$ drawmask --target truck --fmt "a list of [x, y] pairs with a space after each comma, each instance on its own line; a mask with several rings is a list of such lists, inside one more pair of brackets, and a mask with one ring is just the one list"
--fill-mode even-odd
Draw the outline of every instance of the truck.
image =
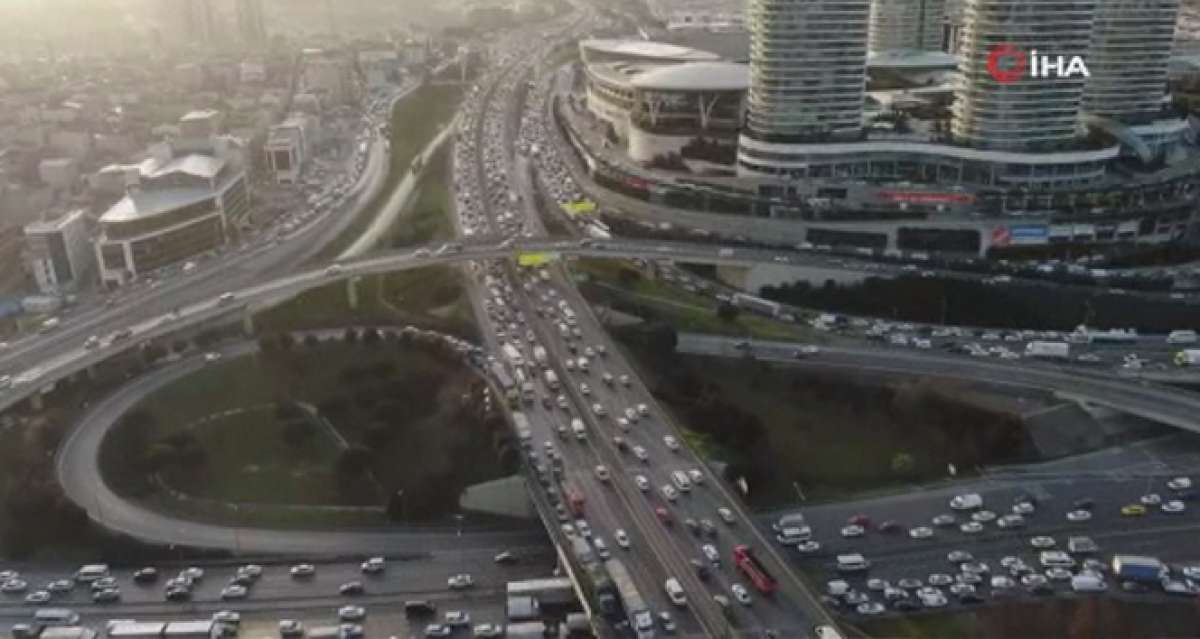
[[548, 369], [545, 370], [543, 375], [546, 386], [553, 391], [557, 391], [561, 389], [561, 384], [556, 374], [553, 370]]
[[585, 501], [583, 494], [572, 483], [564, 483], [562, 489], [567, 505], [571, 513], [576, 517], [583, 517]]
[[1038, 341], [1031, 341], [1026, 346], [1025, 355], [1031, 357], [1062, 359], [1067, 359], [1070, 355], [1070, 348], [1068, 343], [1064, 342]]
[[546, 349], [542, 346], [538, 345], [533, 348], [533, 357], [536, 363], [540, 366], [545, 367], [548, 362], [548, 355]]
[[741, 293], [735, 293], [732, 297], [732, 303], [739, 308], [771, 317], [778, 317], [781, 312], [781, 304], [758, 297]]
[[1132, 581], [1150, 584], [1159, 584], [1162, 578], [1168, 574], [1168, 570], [1165, 564], [1155, 557], [1128, 555], [1115, 555], [1112, 560], [1112, 572], [1118, 580]]
[[518, 349], [512, 344], [506, 342], [502, 347], [502, 353], [506, 360], [514, 369], [523, 367], [525, 363], [523, 357]]
[[585, 425], [580, 418], [572, 418], [570, 425], [571, 429], [574, 435], [577, 440], [585, 440], [587, 437]]
[[751, 546], [742, 544], [734, 546], [732, 553], [732, 557], [735, 564], [746, 576], [761, 594], [770, 595], [777, 589], [778, 585], [776, 581], [755, 556]]
[[512, 414], [514, 426], [519, 441], [523, 447], [528, 448], [532, 445], [532, 431], [528, 419], [524, 413], [518, 411]]
[[616, 591], [629, 623], [636, 635], [637, 639], [653, 639], [655, 635], [654, 628], [654, 618], [645, 601], [636, 587], [627, 569], [619, 559], [609, 559], [604, 562], [605, 568]]
[[536, 398], [536, 389], [534, 383], [531, 381], [525, 381], [521, 387], [521, 393], [522, 401], [526, 404], [532, 404]]
[[1174, 358], [1174, 364], [1181, 367], [1192, 366], [1200, 366], [1200, 349], [1186, 349], [1177, 352]]

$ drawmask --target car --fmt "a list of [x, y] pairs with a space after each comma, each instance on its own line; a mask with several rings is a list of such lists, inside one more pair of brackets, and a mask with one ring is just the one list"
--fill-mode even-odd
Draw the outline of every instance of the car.
[[623, 549], [629, 549], [631, 546], [630, 540], [625, 530], [621, 529], [616, 529], [613, 534], [614, 535], [614, 539], [618, 546]]
[[649, 457], [647, 452], [645, 448], [639, 445], [637, 445], [632, 448], [633, 455], [639, 460], [643, 462], [648, 462]]
[[865, 529], [860, 525], [849, 525], [841, 528], [841, 534], [843, 538], [855, 538], [863, 536]]
[[1092, 518], [1092, 514], [1090, 510], [1078, 509], [1070, 511], [1066, 514], [1066, 519], [1070, 522], [1076, 523], [1089, 521]]
[[359, 581], [351, 581], [341, 584], [339, 587], [339, 593], [342, 595], [362, 595], [365, 591], [365, 587], [363, 583]]
[[663, 443], [672, 451], [678, 451], [680, 447], [679, 443], [676, 438], [670, 435], [663, 436]]
[[74, 589], [75, 583], [73, 580], [67, 579], [59, 579], [48, 583], [45, 589], [54, 594], [61, 594], [70, 592]]
[[176, 585], [174, 586], [168, 586], [164, 591], [164, 600], [172, 602], [180, 602], [189, 600], [192, 594], [190, 589], [186, 587]]
[[708, 561], [716, 567], [719, 567], [720, 563], [720, 555], [716, 548], [713, 544], [703, 544], [700, 548]]
[[27, 590], [28, 586], [27, 582], [21, 579], [9, 579], [0, 586], [0, 592], [11, 594], [23, 593]]
[[117, 588], [107, 588], [93, 592], [91, 598], [94, 603], [113, 603], [121, 600], [121, 591]]
[[642, 417], [648, 417], [650, 414], [649, 407], [644, 403], [639, 403], [636, 407], [637, 413]]
[[1095, 501], [1090, 498], [1081, 498], [1074, 501], [1071, 507], [1076, 510], [1092, 510], [1095, 505]]
[[584, 538], [591, 538], [593, 533], [588, 522], [583, 519], [577, 519], [575, 522], [575, 527]]
[[1151, 588], [1145, 584], [1133, 581], [1122, 581], [1120, 586], [1123, 592], [1134, 594], [1145, 594], [1151, 592]]
[[473, 637], [480, 639], [496, 639], [504, 636], [505, 630], [503, 625], [486, 623], [476, 625], [472, 630]]
[[212, 614], [211, 620], [217, 623], [230, 626], [239, 626], [241, 622], [241, 616], [239, 612], [228, 610], [221, 610]]
[[338, 609], [337, 616], [340, 621], [347, 621], [354, 622], [363, 620], [366, 616], [366, 610], [363, 606], [347, 605]]
[[1052, 537], [1046, 536], [1036, 536], [1030, 539], [1030, 544], [1033, 548], [1040, 549], [1047, 549], [1056, 547], [1056, 542]]
[[892, 520], [888, 520], [879, 524], [878, 531], [885, 534], [898, 534], [904, 532], [904, 526], [898, 522]]
[[1034, 514], [1036, 507], [1033, 502], [1027, 501], [1021, 501], [1013, 504], [1011, 510], [1012, 514], [1026, 516]]
[[245, 599], [248, 595], [248, 590], [245, 586], [237, 585], [229, 585], [222, 589], [220, 593], [220, 598], [223, 600], [236, 600]]
[[931, 586], [947, 586], [955, 582], [950, 575], [943, 573], [933, 573], [928, 576], [927, 583]]
[[314, 576], [316, 572], [315, 566], [311, 564], [298, 564], [290, 567], [289, 572], [290, 576], [294, 578], [301, 578]]
[[447, 585], [450, 590], [459, 590], [471, 588], [474, 584], [471, 574], [461, 573], [451, 576], [447, 581]]
[[284, 637], [302, 636], [305, 632], [305, 628], [302, 622], [297, 620], [285, 619], [278, 622], [278, 627], [280, 635]]
[[973, 584], [963, 583], [960, 582], [950, 585], [948, 589], [951, 594], [960, 597], [967, 593], [976, 594], [976, 589]]
[[734, 524], [736, 520], [732, 512], [729, 508], [723, 507], [718, 507], [717, 512], [718, 516], [727, 524]]
[[960, 525], [960, 531], [965, 534], [977, 534], [983, 531], [983, 524], [975, 521], [969, 521]]
[[947, 600], [942, 592], [935, 588], [921, 588], [917, 594], [917, 598], [923, 607], [928, 608], [940, 608], [947, 605]]
[[735, 583], [730, 586], [730, 590], [734, 598], [740, 603], [745, 606], [751, 605], [752, 601], [748, 591], [742, 584]]
[[879, 578], [871, 578], [867, 580], [866, 586], [868, 590], [875, 591], [883, 591], [891, 587], [890, 583], [886, 580]]
[[698, 522], [692, 518], [685, 518], [684, 523], [686, 528], [695, 535], [699, 535], [700, 531]]
[[1010, 589], [1015, 587], [1016, 583], [1011, 577], [1003, 575], [992, 576], [989, 582], [989, 586], [993, 591]]
[[1147, 515], [1147, 507], [1141, 504], [1127, 504], [1120, 509], [1120, 514], [1127, 517], [1142, 516]]
[[25, 603], [35, 605], [44, 604], [50, 601], [52, 597], [51, 593], [46, 590], [37, 590], [26, 595], [25, 599]]
[[659, 613], [657, 617], [660, 625], [666, 633], [673, 634], [678, 629], [669, 612], [664, 611]]
[[654, 512], [659, 521], [666, 526], [672, 526], [673, 521], [668, 511], [664, 507], [660, 506], [655, 508]]
[[901, 612], [911, 612], [919, 610], [922, 606], [920, 604], [906, 596], [906, 598], [895, 600], [892, 605], [894, 610]]
[[133, 581], [136, 583], [150, 583], [156, 581], [158, 578], [158, 572], [156, 568], [150, 567], [145, 567], [135, 571], [132, 576]]
[[1182, 476], [1173, 478], [1167, 482], [1168, 488], [1175, 491], [1180, 491], [1190, 489], [1193, 485], [1192, 480], [1188, 477]]
[[90, 587], [93, 591], [118, 587], [118, 583], [115, 577], [110, 576], [97, 579], [91, 582]]
[[599, 481], [603, 482], [607, 482], [610, 480], [611, 476], [610, 472], [606, 466], [602, 465], [597, 465], [594, 470], [595, 475]]
[[669, 501], [674, 501], [678, 498], [678, 493], [675, 488], [668, 484], [664, 484], [660, 489], [663, 496], [665, 498]]
[[1142, 495], [1139, 500], [1142, 505], [1151, 506], [1155, 506], [1162, 503], [1162, 497], [1156, 493], [1147, 493], [1149, 494]]
[[386, 568], [386, 564], [383, 557], [373, 557], [366, 560], [360, 564], [360, 571], [366, 574], [381, 574]]
[[430, 624], [426, 626], [424, 633], [427, 638], [439, 638], [450, 637], [453, 632], [453, 628], [447, 625], [441, 624]]
[[990, 510], [979, 510], [971, 514], [972, 521], [983, 523], [991, 522], [997, 518], [997, 514]]
[[932, 525], [936, 527], [948, 527], [953, 526], [958, 522], [955, 516], [951, 514], [939, 514], [931, 519]]
[[909, 530], [909, 536], [913, 539], [927, 539], [933, 537], [934, 532], [931, 527], [919, 526]]
[[803, 554], [813, 553], [819, 551], [821, 547], [819, 542], [813, 540], [809, 540], [796, 545], [797, 551]]
[[1170, 500], [1163, 503], [1160, 507], [1161, 511], [1165, 513], [1174, 514], [1182, 513], [1186, 510], [1186, 506], [1184, 502], [1179, 500]]
[[973, 556], [970, 552], [963, 550], [955, 550], [947, 553], [947, 561], [953, 564], [957, 565], [965, 562], [969, 562], [974, 560]]
[[1014, 514], [1010, 514], [999, 517], [996, 522], [998, 527], [1008, 529], [1023, 528], [1026, 523], [1025, 519], [1022, 515]]
[[870, 597], [865, 593], [855, 590], [851, 590], [843, 596], [844, 601], [849, 605], [856, 606], [870, 601]]
[[919, 579], [909, 577], [898, 579], [896, 585], [899, 587], [906, 590], [912, 590], [920, 588], [925, 584]]
[[1055, 567], [1053, 568], [1049, 568], [1044, 571], [1046, 578], [1051, 581], [1068, 581], [1071, 579], [1072, 575], [1071, 571], [1064, 568]]
[[649, 480], [643, 475], [637, 474], [639, 475], [635, 475], [634, 480], [636, 486], [640, 491], [645, 492], [649, 490], [650, 486]]

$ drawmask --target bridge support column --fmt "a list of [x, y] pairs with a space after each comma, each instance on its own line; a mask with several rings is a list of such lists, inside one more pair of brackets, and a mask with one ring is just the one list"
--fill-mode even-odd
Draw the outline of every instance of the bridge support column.
[[353, 277], [346, 280], [347, 302], [350, 309], [357, 310], [359, 306], [359, 297], [358, 284], [362, 277]]
[[28, 397], [32, 410], [36, 412], [44, 410], [44, 400], [41, 392], [36, 392]]
[[94, 364], [87, 367], [84, 371], [87, 380], [91, 381], [95, 381], [97, 378], [97, 366], [98, 365]]
[[254, 336], [255, 327], [254, 324], [254, 315], [248, 306], [243, 313], [242, 322], [242, 332], [248, 337]]

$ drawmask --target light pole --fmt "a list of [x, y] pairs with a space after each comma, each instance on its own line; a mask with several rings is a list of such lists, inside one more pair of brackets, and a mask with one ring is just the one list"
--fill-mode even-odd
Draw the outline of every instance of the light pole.
[[461, 513], [457, 513], [453, 516], [456, 522], [456, 545], [459, 550], [459, 567], [460, 573], [462, 573], [464, 558], [461, 541], [462, 527], [464, 517]]

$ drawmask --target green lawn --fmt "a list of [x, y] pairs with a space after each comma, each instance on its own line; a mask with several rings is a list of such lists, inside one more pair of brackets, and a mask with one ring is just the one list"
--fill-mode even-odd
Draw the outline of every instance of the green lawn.
[[380, 194], [366, 206], [362, 212], [337, 239], [329, 244], [313, 260], [317, 262], [325, 262], [337, 256], [357, 238], [370, 224], [377, 212], [410, 169], [414, 159], [436, 135], [439, 130], [453, 118], [462, 95], [462, 87], [458, 85], [438, 85], [426, 84], [414, 90], [412, 94], [397, 103], [390, 120], [391, 139], [389, 173]]

